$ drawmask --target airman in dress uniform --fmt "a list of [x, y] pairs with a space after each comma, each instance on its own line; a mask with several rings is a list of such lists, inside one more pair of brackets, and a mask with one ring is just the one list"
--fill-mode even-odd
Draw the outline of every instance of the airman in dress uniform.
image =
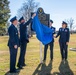
[[19, 20], [20, 24], [20, 55], [19, 60], [17, 66], [18, 68], [23, 69], [23, 66], [26, 66], [25, 61], [25, 57], [27, 45], [28, 41], [29, 43], [27, 32], [27, 25], [28, 25], [32, 22], [33, 18], [37, 15], [34, 13], [30, 19], [26, 22], [25, 21], [23, 17], [22, 16]]
[[11, 24], [8, 30], [9, 36], [8, 44], [10, 53], [10, 73], [14, 73], [17, 72], [16, 67], [15, 69], [16, 62], [17, 52], [19, 44], [18, 30], [17, 30], [16, 26], [18, 23], [16, 16], [14, 17], [10, 20]]
[[59, 38], [59, 42], [61, 54], [62, 60], [67, 60], [68, 52], [68, 46], [70, 35], [69, 29], [67, 27], [67, 23], [63, 21], [62, 23], [62, 27], [60, 28], [59, 29], [57, 36], [56, 34], [56, 39], [59, 35], [60, 37]]
[[48, 46], [50, 46], [50, 60], [53, 61], [53, 52], [54, 42], [54, 38], [53, 38], [56, 30], [55, 27], [52, 26], [53, 22], [51, 19], [50, 22], [49, 26], [53, 31], [52, 36], [53, 40], [48, 44], [47, 43], [44, 47], [44, 59], [43, 60], [45, 63], [46, 59], [46, 58]]

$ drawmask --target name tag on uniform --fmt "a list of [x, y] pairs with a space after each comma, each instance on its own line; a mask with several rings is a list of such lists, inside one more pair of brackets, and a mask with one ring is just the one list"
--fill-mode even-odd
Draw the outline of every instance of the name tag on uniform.
[[64, 31], [67, 32], [67, 30]]
[[58, 30], [61, 31], [61, 30], [62, 29]]

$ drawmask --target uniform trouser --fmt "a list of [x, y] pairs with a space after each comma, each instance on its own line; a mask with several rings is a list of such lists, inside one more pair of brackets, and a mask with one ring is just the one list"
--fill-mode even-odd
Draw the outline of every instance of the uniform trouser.
[[63, 58], [67, 59], [68, 52], [67, 48], [68, 50], [68, 45], [66, 45], [66, 42], [59, 42], [61, 55], [62, 59], [65, 59]]
[[23, 66], [25, 63], [25, 57], [27, 45], [27, 42], [23, 42], [22, 44], [21, 42], [20, 51], [20, 55], [18, 63], [18, 66]]
[[44, 60], [46, 60], [47, 53], [48, 45], [50, 46], [50, 58], [52, 61], [53, 57], [53, 52], [54, 42], [50, 42], [50, 43], [44, 46]]
[[16, 64], [17, 51], [18, 50], [12, 47], [9, 47], [10, 55], [10, 72], [12, 72], [16, 70], [15, 66]]

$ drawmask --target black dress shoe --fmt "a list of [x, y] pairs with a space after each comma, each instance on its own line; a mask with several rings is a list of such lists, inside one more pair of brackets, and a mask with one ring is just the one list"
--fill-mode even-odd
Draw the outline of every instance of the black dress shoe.
[[24, 66], [26, 66], [26, 64], [21, 65]]
[[23, 69], [22, 65], [17, 65], [18, 69]]
[[67, 59], [65, 57], [65, 61], [67, 61]]
[[20, 69], [25, 69], [21, 66], [17, 66], [19, 70]]

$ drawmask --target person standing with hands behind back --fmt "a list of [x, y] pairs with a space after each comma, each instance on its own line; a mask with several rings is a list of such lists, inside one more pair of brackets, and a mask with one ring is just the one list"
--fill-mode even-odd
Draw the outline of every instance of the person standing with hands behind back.
[[62, 26], [59, 30], [57, 36], [56, 34], [56, 39], [59, 35], [60, 36], [59, 41], [60, 48], [62, 60], [67, 60], [68, 52], [68, 46], [70, 35], [69, 29], [67, 27], [67, 23], [63, 21]]

